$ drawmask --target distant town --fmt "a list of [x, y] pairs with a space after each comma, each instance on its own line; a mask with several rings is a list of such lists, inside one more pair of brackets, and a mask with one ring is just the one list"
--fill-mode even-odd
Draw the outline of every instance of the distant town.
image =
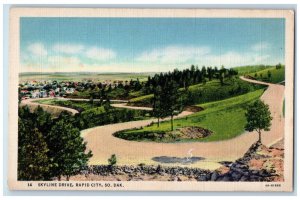
[[140, 80], [135, 80], [126, 81], [120, 80], [105, 80], [101, 82], [95, 82], [91, 80], [77, 81], [69, 81], [43, 80], [35, 81], [37, 80], [27, 81], [23, 82], [19, 84], [19, 96], [20, 100], [23, 100], [33, 98], [59, 97], [65, 97], [72, 94], [75, 94], [80, 91], [84, 91], [90, 89], [95, 89], [96, 87], [101, 88], [113, 88], [122, 87], [134, 84]]

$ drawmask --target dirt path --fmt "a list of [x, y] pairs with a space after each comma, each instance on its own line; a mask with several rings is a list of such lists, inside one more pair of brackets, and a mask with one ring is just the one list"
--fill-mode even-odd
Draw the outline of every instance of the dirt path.
[[[190, 165], [189, 166], [193, 167], [197, 166], [206, 169], [215, 169], [219, 167], [218, 161], [230, 160], [232, 161], [242, 156], [248, 149], [258, 138], [258, 133], [245, 133], [235, 138], [223, 141], [211, 142], [170, 143], [143, 142], [129, 141], [114, 137], [112, 134], [118, 131], [135, 128], [139, 128], [150, 124], [153, 120], [142, 120], [123, 123], [113, 124], [96, 127], [82, 131], [82, 135], [87, 143], [87, 148], [92, 150], [93, 156], [90, 160], [90, 164], [107, 164], [107, 160], [112, 154], [116, 154], [118, 160], [118, 164], [123, 165], [144, 163], [147, 164], [159, 164], [151, 159], [154, 157], [165, 156], [183, 158], [192, 155], [204, 158], [204, 160]], [[269, 105], [273, 117], [271, 129], [270, 131], [262, 133], [262, 143], [269, 146], [284, 137], [284, 119], [282, 115], [282, 110], [284, 94], [284, 86], [280, 85], [272, 84], [251, 80], [241, 77], [243, 80], [254, 83], [268, 85], [268, 88], [261, 97], [262, 100]], [[181, 117], [191, 113], [184, 112], [177, 117]]]

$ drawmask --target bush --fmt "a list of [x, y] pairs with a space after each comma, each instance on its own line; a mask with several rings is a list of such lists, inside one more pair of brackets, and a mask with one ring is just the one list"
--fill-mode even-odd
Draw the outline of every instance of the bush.
[[116, 165], [117, 161], [116, 155], [115, 154], [111, 155], [111, 156], [108, 160], [109, 165], [112, 166]]

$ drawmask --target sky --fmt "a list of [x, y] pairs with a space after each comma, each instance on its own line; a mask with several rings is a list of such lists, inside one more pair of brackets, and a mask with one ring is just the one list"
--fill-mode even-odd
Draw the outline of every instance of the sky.
[[284, 62], [285, 39], [285, 19], [268, 18], [270, 19], [260, 18], [255, 19], [221, 18], [53, 18], [27, 17], [20, 19], [20, 48], [21, 72], [150, 72], [157, 72], [173, 70], [175, 68], [184, 69], [193, 65], [204, 66], [219, 66], [231, 67], [247, 65], [267, 64], [271, 65]]

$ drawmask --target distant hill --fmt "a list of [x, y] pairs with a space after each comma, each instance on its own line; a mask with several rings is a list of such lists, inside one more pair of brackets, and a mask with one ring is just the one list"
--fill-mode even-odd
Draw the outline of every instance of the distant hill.
[[32, 80], [39, 81], [45, 80], [68, 81], [75, 81], [90, 80], [97, 81], [112, 80], [110, 81], [118, 80], [123, 81], [132, 79], [136, 80], [138, 77], [140, 81], [146, 80], [148, 76], [152, 76], [156, 73], [131, 73], [123, 72], [125, 73], [119, 72], [121, 73], [109, 72], [100, 72], [102, 73], [96, 72], [55, 72], [51, 73], [47, 72], [23, 72], [19, 74], [19, 78], [20, 78], [19, 82], [34, 81]]

